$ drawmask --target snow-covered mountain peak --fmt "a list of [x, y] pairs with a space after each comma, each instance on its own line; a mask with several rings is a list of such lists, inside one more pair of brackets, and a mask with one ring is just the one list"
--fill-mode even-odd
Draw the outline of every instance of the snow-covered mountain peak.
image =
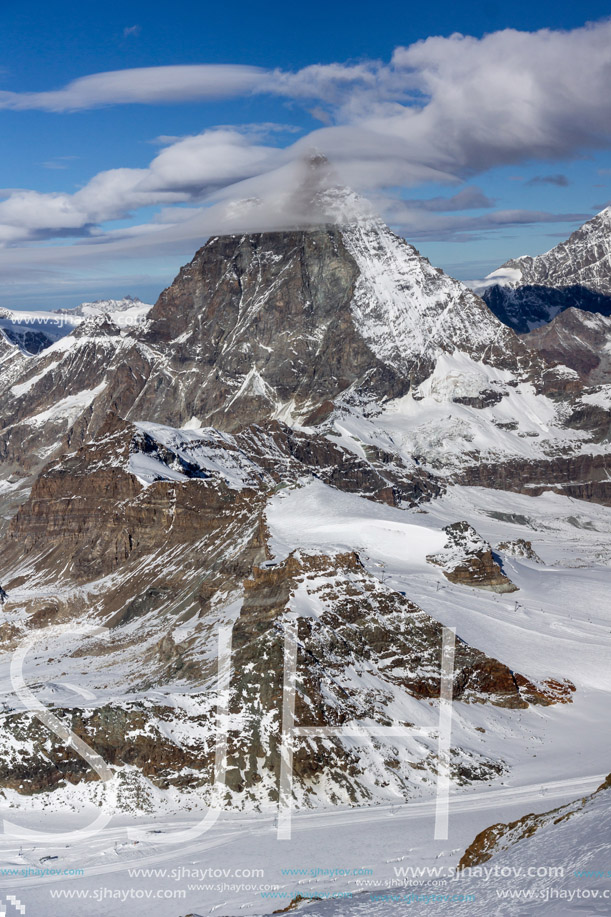
[[144, 303], [137, 297], [128, 295], [119, 300], [111, 299], [103, 299], [90, 302], [84, 302], [75, 307], [69, 308], [62, 308], [55, 310], [56, 314], [71, 316], [78, 316], [83, 317], [112, 312], [124, 312], [139, 308], [144, 308], [148, 309], [152, 307]]
[[[232, 430], [247, 422], [264, 422], [271, 418], [297, 422], [321, 418], [319, 411], [344, 397], [384, 400], [401, 396], [428, 377], [442, 354], [460, 352], [523, 377], [533, 363], [534, 357], [469, 288], [433, 266], [411, 245], [391, 231], [358, 195], [346, 188], [327, 186], [315, 192], [318, 208], [326, 213], [325, 220], [309, 228], [212, 237], [163, 293], [149, 315], [142, 339], [154, 349], [170, 347], [176, 372], [192, 363], [193, 391], [184, 399], [184, 413], [165, 415], [162, 422], [178, 426], [193, 416], [208, 424]], [[158, 402], [159, 385], [151, 379], [144, 397], [152, 396], [150, 412]]]
[[611, 225], [611, 203], [610, 205], [605, 206], [602, 210], [598, 212], [597, 217], [604, 217]]
[[84, 321], [105, 316], [121, 328], [132, 328], [144, 322], [152, 306], [143, 302], [136, 297], [127, 296], [120, 300], [109, 299], [83, 303], [73, 308], [62, 308], [52, 311], [42, 310], [36, 311], [0, 308], [0, 329], [8, 340], [18, 345], [25, 354], [38, 354], [67, 336]]
[[526, 332], [549, 322], [563, 310], [571, 307], [607, 315], [611, 314], [611, 207], [607, 207], [573, 232], [569, 238], [543, 254], [533, 257], [525, 255], [507, 262], [489, 275], [476, 287], [495, 314], [504, 322], [520, 332]]
[[315, 200], [315, 205], [321, 212], [325, 223], [341, 226], [361, 223], [365, 222], [373, 226], [384, 227], [383, 221], [375, 215], [372, 205], [363, 197], [348, 187], [336, 186], [317, 193]]
[[144, 321], [153, 305], [142, 302], [138, 297], [127, 296], [119, 300], [110, 299], [91, 302], [85, 302], [74, 308], [55, 310], [57, 315], [65, 316], [66, 321], [73, 324], [78, 324], [85, 319], [107, 316], [116, 324], [120, 326], [132, 326]]
[[328, 225], [339, 226], [377, 218], [370, 203], [351, 188], [342, 184], [337, 174], [325, 156], [320, 151], [314, 150], [297, 166], [296, 186], [292, 188], [287, 200], [288, 209], [295, 212], [297, 225], [303, 221], [305, 226]]
[[113, 320], [114, 316], [110, 313], [102, 313], [84, 316], [82, 321], [75, 327], [71, 334], [75, 338], [79, 339], [102, 336], [115, 336], [121, 333], [120, 326]]
[[396, 235], [379, 219], [369, 217], [342, 227], [342, 237], [347, 249], [358, 265], [359, 276], [355, 287], [352, 308], [356, 326], [375, 354], [384, 362], [408, 376], [412, 373], [415, 358], [424, 361], [430, 369], [441, 353], [458, 351], [490, 359], [492, 351], [503, 339], [509, 351], [516, 345], [513, 338], [477, 296], [463, 284], [436, 268], [411, 245]]

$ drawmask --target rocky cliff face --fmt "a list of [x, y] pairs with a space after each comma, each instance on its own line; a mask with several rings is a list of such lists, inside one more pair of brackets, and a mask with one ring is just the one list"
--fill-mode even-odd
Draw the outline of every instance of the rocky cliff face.
[[178, 427], [196, 418], [198, 423], [232, 431], [272, 420], [320, 425], [340, 400], [380, 403], [405, 394], [431, 371], [439, 354], [460, 350], [525, 374], [537, 364], [531, 352], [493, 318], [481, 301], [467, 289], [435, 269], [412, 248], [377, 221], [367, 220], [345, 227], [211, 239], [162, 294], [147, 322], [131, 327], [115, 324], [107, 314], [94, 315], [36, 358], [22, 360], [18, 371], [0, 377], [0, 405], [4, 419], [3, 457], [38, 467], [63, 440], [95, 432], [110, 408], [131, 420], [152, 420]]
[[[273, 419], [308, 418], [310, 414], [324, 415], [324, 406], [352, 387], [378, 391], [403, 394], [407, 383], [375, 357], [356, 329], [349, 310], [359, 270], [345, 247], [341, 231], [325, 230], [212, 239], [180, 273], [174, 284], [163, 293], [152, 312], [145, 340], [166, 354], [166, 365], [157, 369], [141, 394], [139, 413], [177, 426], [193, 417], [219, 428], [232, 430]], [[163, 379], [174, 378], [178, 371], [185, 377], [178, 394], [173, 385], [161, 386]]]
[[7, 338], [4, 334], [0, 332], [0, 367], [5, 373], [9, 365], [16, 359], [18, 359], [18, 353], [17, 348], [14, 343]]
[[[376, 220], [366, 219], [347, 226], [306, 231], [211, 239], [162, 295], [152, 311], [144, 340], [153, 348], [162, 347], [167, 359], [145, 385], [137, 406], [140, 414], [154, 414], [160, 421], [178, 425], [196, 416], [200, 422], [230, 430], [271, 419], [320, 423], [338, 399], [388, 400], [402, 395], [429, 375], [439, 355], [458, 350], [525, 374], [533, 365], [532, 356], [511, 333], [502, 327], [471, 291], [432, 267], [418, 252]], [[180, 372], [185, 377], [179, 391], [162, 383]]]
[[442, 567], [445, 577], [452, 582], [501, 593], [514, 592], [517, 588], [502, 571], [498, 561], [494, 556], [490, 545], [466, 522], [458, 522], [445, 527], [447, 540], [443, 550], [438, 554], [427, 557], [427, 561]]
[[104, 422], [110, 409], [126, 415], [150, 370], [151, 355], [148, 350], [128, 333], [104, 317], [85, 321], [71, 333], [35, 357], [20, 356], [20, 360], [9, 365], [4, 372], [0, 366], [0, 391], [1, 417], [0, 457], [4, 473], [18, 469], [29, 473], [38, 471], [51, 456], [95, 433]]
[[526, 332], [547, 323], [559, 313], [568, 308], [574, 308], [607, 316], [611, 315], [611, 208], [608, 207], [573, 233], [568, 239], [544, 254], [535, 257], [524, 256], [507, 262], [487, 277], [481, 293], [492, 311], [506, 324], [519, 332]]
[[[114, 637], [110, 646], [91, 645], [77, 654], [81, 664], [111, 680], [117, 670], [134, 667], [132, 694], [181, 679], [192, 686], [188, 696], [173, 694], [174, 705], [127, 698], [119, 704], [102, 704], [90, 711], [58, 709], [77, 735], [92, 745], [117, 773], [131, 766], [158, 787], [210, 788], [215, 728], [213, 666], [202, 655], [215, 607], [221, 609], [228, 596], [240, 596], [239, 613], [233, 627], [228, 792], [237, 805], [262, 804], [276, 799], [281, 736], [285, 629], [298, 613], [296, 722], [313, 727], [348, 727], [370, 721], [397, 726], [423, 702], [419, 715], [433, 723], [431, 707], [440, 692], [441, 625], [366, 570], [355, 551], [331, 556], [294, 554], [278, 565], [265, 560], [265, 536], [258, 532], [237, 555], [234, 547], [244, 533], [244, 505], [224, 506], [205, 500], [198, 505], [198, 545], [209, 572], [196, 589], [185, 558], [181, 561], [182, 590], [191, 579], [192, 596], [199, 599], [198, 621], [186, 641], [177, 641], [167, 627], [182, 607], [176, 592], [177, 578], [166, 568], [164, 582], [148, 554], [148, 588], [107, 620]], [[381, 796], [410, 798], [435, 779], [437, 741], [432, 737], [361, 738], [356, 749], [353, 742], [340, 736], [322, 742], [314, 737], [297, 740], [294, 751], [295, 795], [303, 806], [321, 801], [362, 803]], [[461, 784], [490, 779], [504, 771], [505, 763], [489, 758], [468, 733], [469, 705], [490, 705], [512, 711], [570, 701], [571, 684], [532, 681], [459, 639], [453, 678], [453, 696], [465, 706], [456, 731], [451, 752], [452, 777]], [[0, 770], [0, 786], [24, 793], [39, 792], [96, 778], [80, 757], [47, 734], [29, 713], [4, 716], [1, 727], [13, 737]], [[140, 541], [127, 561], [133, 579], [159, 508], [150, 503], [139, 508]], [[77, 603], [52, 615], [40, 606], [32, 626], [42, 628], [61, 619], [67, 627], [79, 614]], [[114, 599], [104, 596], [105, 612], [132, 594], [124, 577], [114, 583]], [[209, 549], [220, 541], [233, 548], [233, 560], [216, 553], [216, 565], [210, 565]], [[126, 569], [124, 559], [110, 556], [110, 570]], [[195, 523], [179, 503], [184, 527]], [[251, 509], [257, 501], [245, 494]]]

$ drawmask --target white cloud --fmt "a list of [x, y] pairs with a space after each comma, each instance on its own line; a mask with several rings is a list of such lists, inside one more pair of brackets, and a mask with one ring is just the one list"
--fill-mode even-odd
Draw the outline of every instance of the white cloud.
[[611, 137], [611, 22], [606, 21], [568, 32], [543, 30], [530, 34], [509, 29], [477, 39], [456, 34], [449, 38], [431, 38], [394, 52], [392, 65], [405, 76], [405, 81], [429, 99], [421, 112], [405, 111], [392, 118], [383, 118], [384, 129], [416, 145], [423, 144], [437, 162], [458, 170], [474, 172], [502, 163], [522, 161], [526, 156], [550, 158], [571, 155], [582, 148], [608, 145]]
[[[335, 164], [340, 180], [372, 196], [385, 216], [412, 237], [447, 238], [507, 225], [558, 219], [554, 214], [525, 211], [490, 212], [482, 217], [458, 215], [461, 210], [491, 206], [478, 189], [464, 189], [449, 197], [397, 202], [389, 189], [431, 182], [460, 186], [464, 180], [496, 166], [536, 159], [558, 160], [611, 144], [611, 22], [605, 21], [569, 32], [544, 30], [530, 34], [507, 29], [478, 39], [460, 35], [430, 39], [396, 50], [390, 63], [367, 61], [352, 65], [314, 65], [293, 73], [230, 65], [197, 65], [145, 68], [90, 75], [52, 92], [26, 93], [0, 92], [0, 107], [62, 112], [123, 103], [153, 104], [264, 93], [298, 101], [325, 125], [283, 149], [269, 145], [266, 137], [276, 126], [224, 127], [185, 137], [160, 137], [163, 147], [144, 169], [115, 169], [99, 173], [75, 193], [44, 194], [31, 190], [8, 191], [0, 205], [0, 242], [14, 245], [47, 237], [93, 234], [96, 238], [75, 243], [77, 253], [117, 244], [118, 235], [103, 231], [104, 222], [123, 218], [148, 205], [163, 208], [163, 215], [144, 226], [120, 231], [127, 251], [165, 234], [178, 245], [245, 224], [254, 230], [292, 225], [304, 217], [302, 200], [293, 193], [304, 154], [316, 146]], [[175, 206], [205, 204], [187, 216]], [[56, 246], [48, 257], [66, 258]], [[246, 197], [249, 205], [235, 205]]]
[[18, 93], [0, 90], [0, 108], [18, 110], [35, 109], [57, 112], [75, 111], [109, 105], [133, 103], [154, 104], [224, 98], [248, 93], [260, 85], [267, 71], [247, 65], [185, 65], [139, 68], [94, 74], [77, 79], [61, 89], [52, 91]]
[[210, 131], [184, 138], [162, 150], [149, 166], [149, 176], [145, 184], [154, 189], [177, 188], [192, 190], [199, 194], [217, 185], [225, 185], [266, 170], [278, 159], [279, 153], [277, 149], [265, 146], [235, 130], [226, 129]]
[[431, 38], [396, 50], [390, 63], [347, 68], [306, 68], [298, 73], [276, 78], [277, 92], [319, 101], [318, 118], [332, 117], [333, 124], [315, 131], [302, 141], [302, 146], [314, 144], [331, 158], [349, 182], [368, 189], [433, 180], [465, 179], [494, 167], [536, 159], [557, 160], [581, 155], [584, 151], [611, 146], [611, 21], [605, 21], [568, 32], [544, 30], [533, 33], [504, 30], [479, 39], [461, 35]]
[[216, 189], [269, 169], [284, 155], [282, 151], [259, 144], [238, 131], [216, 130], [181, 139], [160, 151], [146, 169], [119, 168], [98, 173], [85, 186], [75, 193], [43, 193], [27, 190], [20, 190], [9, 193], [5, 200], [0, 202], [0, 243], [32, 240], [44, 236], [80, 234], [84, 229], [125, 217], [145, 206], [184, 203], [198, 199]]

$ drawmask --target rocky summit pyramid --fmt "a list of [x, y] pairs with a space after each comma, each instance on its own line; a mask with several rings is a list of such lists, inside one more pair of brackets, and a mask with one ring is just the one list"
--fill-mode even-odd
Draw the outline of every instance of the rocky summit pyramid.
[[518, 332], [526, 332], [547, 323], [566, 308], [574, 308], [607, 316], [611, 316], [611, 207], [607, 207], [579, 228], [566, 240], [545, 253], [535, 257], [524, 256], [508, 261], [486, 278], [481, 290], [483, 298], [498, 318]]
[[[184, 801], [211, 788], [214, 755], [216, 636], [222, 624], [233, 628], [228, 806], [266, 805], [277, 798], [285, 630], [297, 619], [299, 685], [296, 715], [318, 726], [434, 722], [439, 695], [442, 636], [438, 591], [459, 607], [464, 595], [491, 615], [505, 593], [518, 592], [522, 565], [539, 560], [510, 559], [513, 537], [529, 533], [513, 503], [537, 496], [592, 500], [591, 515], [610, 499], [607, 449], [608, 409], [579, 373], [527, 346], [479, 297], [432, 265], [343, 188], [315, 189], [317, 221], [280, 231], [210, 238], [137, 325], [124, 326], [107, 313], [89, 315], [74, 331], [35, 356], [1, 340], [0, 393], [3, 528], [0, 567], [7, 596], [0, 635], [7, 652], [30, 634], [44, 634], [47, 650], [32, 663], [52, 705], [110, 764], [123, 797], [156, 806], [162, 793], [179, 788]], [[484, 648], [458, 630], [454, 692], [460, 707], [452, 749], [452, 775], [457, 784], [494, 779], [510, 768], [493, 736], [521, 726], [514, 712], [571, 702], [575, 686], [561, 666], [534, 664], [486, 636]], [[439, 766], [431, 737], [353, 742], [337, 737], [320, 745], [313, 738], [297, 741], [295, 799], [301, 805], [406, 797], [428, 792]], [[22, 793], [53, 791], [66, 805], [75, 784], [96, 782], [74, 749], [62, 753], [37, 720], [9, 698], [3, 728], [10, 753], [0, 771], [0, 787]], [[509, 525], [509, 531], [478, 532], [472, 503], [453, 503], [455, 494], [494, 494], [495, 506], [477, 517]], [[474, 731], [481, 705], [491, 709], [492, 733]], [[84, 639], [76, 625], [104, 623], [106, 636]], [[88, 702], [75, 704], [65, 684], [83, 684]], [[504, 543], [505, 558], [489, 539]]]
[[[281, 418], [307, 424], [321, 418], [337, 400], [384, 400], [403, 395], [430, 375], [440, 355], [458, 352], [518, 372], [528, 370], [528, 355], [517, 339], [496, 320], [478, 297], [437, 269], [378, 220], [366, 217], [340, 226], [210, 239], [161, 296], [150, 315], [150, 323], [143, 339], [153, 348], [162, 347], [167, 359], [162, 369], [153, 372], [139, 396], [139, 410], [166, 422], [183, 423], [193, 417], [224, 429], [236, 429], [249, 422]], [[174, 378], [183, 374], [178, 393], [173, 385], [160, 395], [160, 378]], [[339, 210], [347, 194], [337, 191]]]

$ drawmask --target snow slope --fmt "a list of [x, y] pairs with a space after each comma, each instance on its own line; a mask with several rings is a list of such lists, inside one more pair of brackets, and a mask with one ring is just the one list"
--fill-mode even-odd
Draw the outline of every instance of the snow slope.
[[380, 360], [409, 377], [415, 358], [430, 360], [445, 352], [460, 350], [480, 356], [503, 338], [506, 330], [473, 293], [464, 285], [435, 268], [410, 245], [390, 231], [379, 219], [358, 220], [342, 228], [342, 235], [347, 248], [357, 263], [360, 272], [355, 291], [352, 308], [356, 326]]

